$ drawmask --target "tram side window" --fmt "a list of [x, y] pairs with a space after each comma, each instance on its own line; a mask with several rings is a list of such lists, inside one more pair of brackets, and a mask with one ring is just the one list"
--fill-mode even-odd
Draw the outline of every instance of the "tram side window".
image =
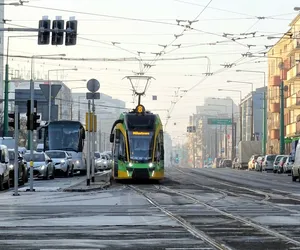
[[161, 130], [159, 134], [160, 140], [160, 160], [164, 160], [164, 144], [163, 137], [163, 133]]
[[123, 134], [120, 133], [120, 137], [119, 148], [119, 153], [118, 151], [119, 155], [119, 159], [121, 160], [125, 160], [126, 159], [125, 142]]

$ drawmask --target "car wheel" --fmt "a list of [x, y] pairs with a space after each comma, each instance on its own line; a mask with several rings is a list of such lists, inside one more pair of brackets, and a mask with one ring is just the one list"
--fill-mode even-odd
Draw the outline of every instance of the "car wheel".
[[46, 176], [42, 179], [46, 180], [50, 179], [49, 178], [48, 168], [47, 167]]
[[73, 177], [74, 175], [74, 166], [72, 166], [70, 174], [70, 177]]
[[10, 179], [9, 177], [7, 181], [5, 185], [4, 183], [4, 188], [7, 189], [11, 188], [10, 187]]
[[298, 178], [293, 175], [293, 170], [292, 173], [292, 181], [295, 182], [296, 182], [297, 179]]
[[55, 168], [53, 167], [52, 175], [51, 175], [50, 179], [55, 179]]
[[0, 179], [0, 191], [4, 190], [3, 177], [1, 174]]
[[66, 173], [65, 171], [64, 177], [67, 177], [65, 178], [69, 177], [69, 168], [68, 166]]

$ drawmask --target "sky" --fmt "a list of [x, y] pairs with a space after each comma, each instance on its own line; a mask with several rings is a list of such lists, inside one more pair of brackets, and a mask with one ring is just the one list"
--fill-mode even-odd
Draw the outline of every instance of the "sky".
[[[219, 92], [218, 88], [238, 89], [243, 91], [243, 97], [252, 90], [249, 84], [227, 83], [228, 80], [253, 82], [255, 87], [263, 87], [263, 74], [236, 73], [237, 69], [267, 71], [266, 58], [248, 58], [241, 55], [250, 52], [264, 56], [263, 52], [268, 51], [265, 46], [272, 45], [289, 29], [289, 23], [299, 14], [293, 9], [300, 6], [299, 0], [278, 1], [270, 0], [154, 0], [150, 1], [140, 0], [30, 0], [22, 6], [5, 6], [4, 18], [9, 21], [5, 27], [19, 27], [19, 25], [34, 28], [38, 28], [38, 22], [44, 15], [53, 20], [60, 15], [65, 21], [74, 16], [78, 21], [78, 37], [76, 46], [67, 46], [37, 45], [37, 37], [11, 38], [9, 54], [28, 56], [44, 54], [66, 54], [64, 61], [39, 59], [35, 60], [35, 73], [39, 78], [46, 77], [50, 69], [67, 69], [78, 67], [78, 71], [68, 71], [52, 72], [50, 78], [54, 80], [76, 80], [65, 82], [74, 92], [85, 91], [86, 82], [80, 80], [95, 78], [100, 81], [100, 92], [125, 101], [128, 108], [135, 108], [137, 99], [134, 104], [130, 82], [123, 77], [134, 75], [142, 70], [145, 75], [153, 77], [141, 102], [147, 109], [159, 114], [168, 133], [177, 138], [185, 134], [189, 116], [196, 112], [196, 106], [203, 104], [205, 97], [231, 97], [237, 104], [239, 100], [239, 93]], [[30, 66], [30, 59], [11, 57], [8, 62], [14, 74], [29, 78]], [[37, 35], [36, 33], [5, 32], [4, 36]], [[139, 80], [137, 84], [142, 89], [145, 85], [145, 81]], [[195, 21], [188, 27], [189, 23], [175, 20], [184, 20]], [[13, 0], [4, 0], [5, 3], [18, 2]], [[276, 39], [267, 39], [268, 36], [279, 37]], [[232, 65], [232, 68], [224, 68], [224, 65]], [[72, 58], [78, 58], [86, 60], [69, 60]], [[118, 59], [109, 63], [107, 59]], [[157, 100], [152, 100], [153, 95], [157, 96]]]

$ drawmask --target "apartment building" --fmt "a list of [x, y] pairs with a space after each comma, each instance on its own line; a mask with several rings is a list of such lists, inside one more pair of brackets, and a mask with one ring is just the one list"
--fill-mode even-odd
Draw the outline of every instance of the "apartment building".
[[300, 13], [290, 24], [290, 28], [288, 32], [272, 47], [268, 53], [268, 105], [268, 134], [267, 153], [279, 153], [280, 149], [280, 85], [282, 80], [284, 84], [284, 122], [285, 150], [287, 154], [294, 151], [300, 137]]

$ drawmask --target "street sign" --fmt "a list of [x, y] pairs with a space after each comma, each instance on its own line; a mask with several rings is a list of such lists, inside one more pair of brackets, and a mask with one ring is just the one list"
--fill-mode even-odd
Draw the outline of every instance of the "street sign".
[[94, 79], [90, 79], [87, 83], [87, 88], [90, 92], [94, 93], [98, 91], [100, 87], [100, 84], [98, 80]]
[[[56, 84], [52, 84], [51, 87], [51, 99], [55, 98], [62, 87], [62, 85]], [[47, 101], [49, 101], [49, 86], [51, 85], [47, 84], [41, 84], [39, 85], [41, 90]]]
[[208, 118], [208, 124], [215, 125], [232, 125], [232, 119], [228, 118]]
[[100, 99], [100, 93], [98, 92], [92, 93], [88, 92], [87, 94], [86, 92], [86, 99], [89, 99], [87, 100], [92, 99]]
[[196, 132], [196, 127], [194, 126], [188, 126], [187, 128], [187, 132], [190, 133], [192, 133]]

